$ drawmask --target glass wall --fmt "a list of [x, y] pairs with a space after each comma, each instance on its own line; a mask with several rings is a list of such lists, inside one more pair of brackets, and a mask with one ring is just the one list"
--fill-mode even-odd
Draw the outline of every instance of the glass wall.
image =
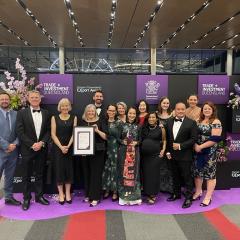
[[190, 49], [190, 50], [185, 49], [183, 50], [157, 49], [157, 73], [182, 73], [186, 74], [199, 73], [225, 73], [226, 58], [227, 52], [226, 50], [194, 50]]
[[[150, 74], [150, 49], [106, 49], [84, 48], [65, 48], [65, 73], [115, 73], [138, 74]], [[226, 58], [227, 52], [226, 50], [193, 50], [185, 49], [181, 50], [157, 49], [157, 61], [156, 68], [158, 74], [164, 73], [171, 74], [181, 73], [185, 74], [204, 73], [225, 73]], [[59, 49], [50, 47], [16, 47], [0, 46], [0, 71], [2, 72], [6, 70], [13, 72], [15, 71], [15, 62], [17, 57], [21, 59], [21, 62], [28, 72], [59, 72]], [[240, 54], [238, 53], [235, 58], [234, 65], [235, 72], [240, 73]]]

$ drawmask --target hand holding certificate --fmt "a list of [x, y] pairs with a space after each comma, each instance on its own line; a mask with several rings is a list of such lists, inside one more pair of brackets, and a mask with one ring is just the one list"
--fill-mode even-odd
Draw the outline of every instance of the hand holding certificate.
[[94, 153], [94, 140], [95, 142], [94, 135], [94, 127], [81, 127], [79, 126], [74, 128], [74, 155], [93, 155]]

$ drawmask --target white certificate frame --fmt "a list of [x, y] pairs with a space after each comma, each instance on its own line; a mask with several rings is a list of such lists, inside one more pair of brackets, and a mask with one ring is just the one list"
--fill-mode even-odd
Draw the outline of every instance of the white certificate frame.
[[73, 154], [76, 155], [94, 155], [95, 151], [95, 134], [94, 127], [92, 126], [76, 126], [78, 127], [74, 127], [73, 140], [73, 147], [74, 145]]

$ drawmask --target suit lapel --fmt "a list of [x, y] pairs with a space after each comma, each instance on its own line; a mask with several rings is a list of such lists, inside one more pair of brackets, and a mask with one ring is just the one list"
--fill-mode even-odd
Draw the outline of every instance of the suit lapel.
[[42, 108], [41, 110], [42, 118], [42, 122], [40, 134], [39, 139], [42, 135], [43, 127], [45, 123], [46, 119], [46, 113]]
[[37, 137], [36, 132], [34, 124], [33, 119], [31, 112], [31, 108], [29, 107], [27, 110], [28, 120], [29, 118], [29, 123], [32, 128], [34, 133], [35, 133], [36, 139]]
[[186, 123], [186, 117], [184, 117], [184, 119], [181, 125], [179, 130], [175, 139], [176, 140], [181, 133], [184, 128], [184, 127]]
[[172, 138], [174, 142], [173, 128], [174, 120], [172, 117], [170, 120], [169, 118], [169, 124], [170, 134], [171, 140]]

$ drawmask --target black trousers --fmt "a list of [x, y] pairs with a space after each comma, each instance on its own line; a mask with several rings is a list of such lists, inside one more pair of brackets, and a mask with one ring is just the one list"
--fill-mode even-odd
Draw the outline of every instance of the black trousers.
[[83, 157], [82, 158], [82, 163], [84, 179], [85, 197], [89, 197], [90, 200], [100, 200], [102, 192], [102, 173], [103, 173], [105, 158], [104, 160], [105, 155], [105, 151], [96, 151], [94, 155]]
[[22, 170], [23, 190], [23, 194], [24, 200], [30, 200], [31, 198], [31, 176], [35, 176], [35, 182], [33, 182], [34, 189], [35, 193], [35, 198], [40, 198], [43, 194], [43, 174], [45, 163], [45, 156], [46, 156], [44, 151], [40, 151], [38, 152], [33, 152], [28, 156], [23, 156], [22, 159], [22, 165], [23, 169]]
[[188, 199], [192, 197], [194, 185], [193, 181], [192, 172], [192, 162], [190, 161], [179, 161], [171, 159], [172, 160], [169, 160], [173, 177], [173, 193], [177, 195], [181, 195], [181, 184], [182, 180], [183, 180], [185, 187], [185, 197]]

